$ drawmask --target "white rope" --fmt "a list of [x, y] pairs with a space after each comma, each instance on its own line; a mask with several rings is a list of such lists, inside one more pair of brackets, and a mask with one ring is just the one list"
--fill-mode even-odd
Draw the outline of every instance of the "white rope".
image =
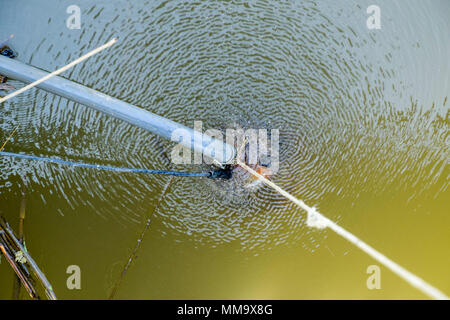
[[53, 77], [56, 76], [70, 68], [80, 63], [90, 57], [109, 47], [113, 45], [117, 41], [116, 37], [107, 43], [95, 49], [81, 57], [77, 59], [63, 67], [51, 73], [50, 73], [34, 82], [20, 89], [15, 91], [8, 95], [0, 99], [0, 104], [28, 90]]
[[407, 270], [388, 258], [384, 255], [367, 244], [351, 233], [327, 218], [319, 212], [313, 207], [306, 205], [303, 201], [296, 198], [272, 182], [249, 167], [237, 158], [236, 163], [258, 178], [263, 182], [306, 211], [307, 211], [307, 217], [306, 222], [309, 227], [313, 227], [321, 229], [329, 228], [359, 248], [373, 258], [409, 283], [411, 285], [424, 293], [434, 299], [447, 300], [450, 298], [439, 290], [426, 282], [422, 279]]

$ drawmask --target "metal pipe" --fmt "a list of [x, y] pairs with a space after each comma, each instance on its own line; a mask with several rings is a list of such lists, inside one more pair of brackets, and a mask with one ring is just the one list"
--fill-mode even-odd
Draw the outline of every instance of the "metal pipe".
[[[192, 129], [173, 121], [112, 97], [58, 76], [55, 76], [40, 84], [36, 87], [84, 105], [111, 116], [122, 120], [170, 140], [183, 134], [183, 138], [179, 143], [195, 151], [203, 154], [215, 160], [221, 164], [231, 163], [236, 155], [236, 151], [234, 147], [220, 140]], [[29, 83], [33, 82], [47, 75], [47, 72], [6, 57], [0, 55], [0, 74], [22, 82]]]

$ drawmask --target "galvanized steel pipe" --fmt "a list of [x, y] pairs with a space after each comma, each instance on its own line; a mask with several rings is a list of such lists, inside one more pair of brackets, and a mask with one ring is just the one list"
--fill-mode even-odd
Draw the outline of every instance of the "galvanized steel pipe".
[[[102, 93], [58, 76], [55, 76], [40, 84], [36, 87], [97, 110], [103, 113], [122, 120], [170, 140], [175, 130], [182, 130], [190, 136], [190, 139], [183, 139], [180, 143], [193, 150], [211, 157], [221, 164], [231, 163], [236, 155], [236, 151], [234, 147], [222, 141], [199, 132], [178, 123]], [[25, 83], [31, 83], [47, 75], [49, 73], [15, 60], [0, 55], [0, 74]], [[212, 150], [216, 150], [215, 154], [209, 154]], [[193, 139], [196, 134], [199, 138]]]

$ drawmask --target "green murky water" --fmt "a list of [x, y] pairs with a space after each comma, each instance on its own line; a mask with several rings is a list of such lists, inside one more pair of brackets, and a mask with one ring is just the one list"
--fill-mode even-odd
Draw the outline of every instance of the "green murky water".
[[[368, 1], [88, 1], [81, 1], [81, 30], [68, 30], [66, 8], [74, 1], [1, 1], [0, 6], [0, 41], [14, 34], [11, 46], [19, 52], [18, 60], [52, 71], [118, 35], [118, 44], [65, 73], [65, 77], [192, 127], [194, 120], [202, 120], [205, 128], [222, 128], [236, 124], [243, 127], [280, 129], [280, 170], [274, 181], [396, 261], [448, 294], [450, 290], [449, 140], [450, 44], [450, 4], [447, 0], [419, 1], [377, 1], [381, 11], [381, 30], [369, 30], [366, 25]], [[175, 178], [163, 200], [158, 201], [169, 178], [96, 171], [0, 158], [0, 213], [17, 228], [22, 182], [27, 184], [26, 247], [52, 283], [58, 298], [93, 299], [108, 298], [149, 217], [151, 222], [138, 254], [116, 292], [115, 298], [159, 299], [164, 298], [282, 298], [293, 299], [351, 298], [388, 299], [425, 297], [382, 266], [380, 290], [368, 290], [366, 268], [376, 262], [332, 232], [311, 230], [305, 224], [305, 213], [267, 187], [252, 194], [240, 194], [232, 184], [201, 179]], [[172, 144], [144, 131], [35, 88], [0, 106], [0, 136], [2, 143], [16, 126], [20, 128], [4, 150], [105, 164], [165, 169]], [[0, 267], [0, 298], [7, 299], [12, 295], [13, 272], [3, 258]], [[68, 290], [66, 269], [70, 264], [81, 267], [81, 290]]]

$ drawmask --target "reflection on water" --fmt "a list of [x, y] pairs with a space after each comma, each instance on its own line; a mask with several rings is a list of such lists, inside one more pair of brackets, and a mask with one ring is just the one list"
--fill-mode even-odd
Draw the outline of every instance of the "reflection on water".
[[[426, 5], [419, 2], [381, 1], [382, 30], [369, 31], [365, 25], [367, 3], [320, 1], [201, 2], [149, 1], [137, 4], [130, 1], [86, 1], [82, 6], [82, 30], [66, 30], [63, 17], [69, 2], [1, 3], [0, 39], [13, 32], [16, 36], [12, 44], [20, 54], [20, 60], [51, 71], [116, 36], [121, 40], [109, 51], [96, 56], [65, 74], [68, 78], [191, 127], [194, 120], [202, 120], [204, 128], [223, 128], [236, 124], [245, 128], [280, 129], [280, 169], [273, 181], [385, 252], [448, 293], [448, 232], [448, 130], [449, 46], [448, 39], [450, 4], [441, 0]], [[365, 266], [374, 262], [358, 253], [350, 259], [346, 254], [355, 250], [342, 241], [306, 227], [304, 213], [266, 186], [252, 193], [234, 181], [177, 178], [155, 211], [166, 177], [120, 174], [0, 158], [0, 197], [3, 215], [15, 222], [22, 179], [27, 185], [29, 216], [27, 229], [31, 250], [38, 253], [61, 297], [104, 298], [141, 229], [139, 224], [153, 212], [151, 229], [142, 250], [142, 257], [128, 276], [121, 293], [124, 298], [230, 297], [277, 298], [404, 297], [418, 293], [404, 285], [398, 291], [388, 286], [378, 295], [365, 289]], [[0, 125], [2, 141], [15, 126], [20, 126], [6, 150], [95, 163], [161, 169], [166, 168], [171, 144], [151, 134], [35, 88], [2, 106]], [[82, 263], [92, 284], [76, 296], [65, 289], [64, 267], [65, 263]], [[311, 283], [308, 276], [333, 264], [340, 280], [317, 273]], [[231, 283], [207, 287], [220, 274], [226, 274]], [[359, 265], [357, 280], [343, 270]], [[65, 250], [81, 237], [85, 237], [76, 246], [75, 252]], [[193, 283], [179, 278], [178, 273], [197, 280]], [[265, 284], [256, 275], [274, 280]], [[94, 260], [105, 269], [95, 269]], [[206, 168], [182, 167], [193, 171]], [[0, 266], [3, 275], [7, 267]]]

